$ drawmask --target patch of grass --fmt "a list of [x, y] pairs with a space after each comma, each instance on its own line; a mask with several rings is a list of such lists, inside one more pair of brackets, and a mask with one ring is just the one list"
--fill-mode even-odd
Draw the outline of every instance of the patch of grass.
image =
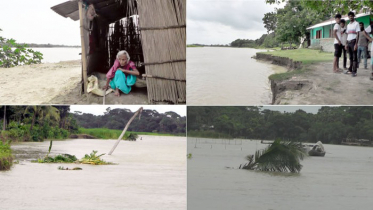
[[[122, 132], [122, 130], [118, 130], [103, 128], [88, 128], [90, 129], [84, 128], [79, 128], [79, 133], [82, 134], [86, 134], [91, 135], [99, 139], [118, 139], [120, 135]], [[126, 139], [128, 138], [130, 134], [145, 135], [164, 136], [176, 136], [173, 134], [153, 133], [151, 132], [137, 132], [127, 131], [124, 137], [122, 138]]]
[[9, 170], [13, 164], [13, 158], [11, 149], [9, 143], [6, 143], [0, 142], [0, 170]]
[[289, 79], [293, 77], [304, 73], [310, 70], [306, 67], [302, 67], [301, 69], [291, 71], [282, 73], [274, 74], [271, 75], [270, 74], [269, 79], [275, 81], [279, 81]]
[[293, 60], [294, 61], [300, 61], [304, 64], [311, 64], [320, 62], [333, 61], [333, 53], [330, 53], [317, 50], [309, 49], [301, 48], [303, 49], [285, 50], [277, 50], [266, 52], [260, 52], [266, 54], [270, 54], [274, 56], [287, 57]]
[[371, 89], [366, 90], [369, 92], [367, 93], [373, 94], [373, 90]]

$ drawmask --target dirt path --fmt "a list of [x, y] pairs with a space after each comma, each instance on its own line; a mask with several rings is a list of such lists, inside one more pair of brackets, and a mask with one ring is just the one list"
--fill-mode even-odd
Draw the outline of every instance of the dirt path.
[[81, 68], [80, 61], [65, 61], [65, 62], [30, 65], [11, 68], [0, 68], [0, 104], [15, 105], [29, 105], [46, 103], [56, 96], [68, 92], [78, 84], [81, 79]]
[[308, 81], [311, 83], [303, 87], [299, 90], [289, 90], [289, 89], [277, 95], [275, 104], [304, 105], [373, 105], [373, 81], [369, 79], [371, 71], [370, 69], [358, 68], [357, 77], [351, 77], [351, 75], [342, 74], [336, 74], [332, 72], [332, 62], [328, 63], [321, 63], [308, 67], [310, 70], [303, 74], [284, 82], [304, 81]]

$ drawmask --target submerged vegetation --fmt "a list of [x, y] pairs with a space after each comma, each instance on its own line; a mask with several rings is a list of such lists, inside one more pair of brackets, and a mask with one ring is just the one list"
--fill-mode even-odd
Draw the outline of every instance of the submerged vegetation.
[[77, 161], [77, 159], [75, 155], [65, 154], [60, 154], [53, 157], [47, 156], [43, 158], [40, 158], [37, 160], [31, 162], [44, 163], [73, 163]]
[[0, 170], [9, 170], [13, 164], [13, 158], [11, 149], [9, 144], [8, 143], [4, 143], [0, 141]]
[[73, 163], [82, 164], [101, 165], [110, 165], [114, 163], [103, 161], [105, 160], [100, 159], [101, 156], [106, 155], [104, 154], [97, 155], [97, 151], [93, 150], [90, 154], [86, 154], [82, 159], [78, 160], [75, 155], [65, 154], [60, 154], [53, 157], [47, 156], [43, 158], [41, 158], [37, 160], [32, 161], [32, 162], [37, 163]]
[[83, 164], [100, 165], [109, 165], [114, 163], [103, 161], [105, 160], [100, 159], [101, 156], [105, 155], [105, 153], [103, 154], [97, 155], [97, 153], [98, 151], [93, 150], [89, 155], [87, 154], [78, 162]]
[[277, 138], [273, 143], [263, 150], [257, 150], [254, 156], [250, 155], [246, 157], [249, 162], [242, 167], [242, 169], [256, 170], [265, 171], [280, 172], [284, 172], [299, 173], [302, 168], [300, 161], [307, 155], [303, 151], [299, 143], [292, 142], [288, 141], [283, 141]]

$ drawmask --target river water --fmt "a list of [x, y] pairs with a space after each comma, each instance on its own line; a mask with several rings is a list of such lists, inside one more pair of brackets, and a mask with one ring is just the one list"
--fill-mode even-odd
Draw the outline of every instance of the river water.
[[285, 68], [250, 58], [262, 50], [247, 48], [202, 47], [196, 47], [194, 48], [187, 48], [187, 97], [188, 105], [262, 105], [271, 103], [271, 91], [268, 76], [274, 73], [286, 72]]
[[[106, 161], [117, 163], [119, 165], [103, 165], [99, 166], [79, 164], [47, 164], [31, 163], [29, 159], [34, 159], [45, 155], [49, 146], [49, 142], [35, 143], [21, 143], [12, 145], [16, 159], [20, 160], [20, 164], [16, 164], [10, 171], [0, 172], [0, 210], [19, 210], [23, 209], [32, 210], [54, 210], [67, 209], [72, 210], [141, 209], [186, 209], [186, 137], [168, 137], [142, 136], [142, 140], [134, 142], [122, 141], [111, 156], [105, 155], [101, 157]], [[114, 140], [66, 140], [66, 141], [53, 141], [52, 155], [56, 154], [67, 153], [75, 155], [79, 159], [93, 150], [98, 150], [98, 154], [108, 153], [115, 142]], [[67, 171], [57, 170], [58, 166], [84, 168], [80, 171]]]
[[61, 61], [79, 60], [81, 59], [81, 55], [78, 54], [81, 53], [81, 48], [30, 48], [33, 49], [35, 51], [41, 52], [43, 54], [43, 58], [42, 63], [57, 63]]
[[238, 169], [241, 163], [246, 163], [245, 156], [254, 153], [256, 149], [261, 149], [268, 146], [257, 141], [243, 140], [234, 140], [230, 141], [188, 138], [188, 153], [192, 153], [192, 158], [188, 160], [188, 209], [195, 210], [203, 210], [212, 209], [216, 210], [235, 209], [286, 210], [292, 209], [313, 210], [327, 210], [336, 209], [340, 210], [363, 209], [372, 209], [373, 203], [372, 197], [373, 193], [373, 148], [367, 147], [341, 146], [337, 145], [324, 145], [326, 152], [325, 157], [308, 157], [301, 162], [303, 168], [300, 174], [294, 174], [262, 172]]

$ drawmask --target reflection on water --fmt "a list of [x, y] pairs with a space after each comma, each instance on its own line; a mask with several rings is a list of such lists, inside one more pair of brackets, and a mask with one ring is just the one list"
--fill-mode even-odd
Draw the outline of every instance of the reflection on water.
[[[185, 137], [162, 137], [142, 136], [143, 140], [134, 142], [122, 141], [111, 156], [105, 155], [101, 157], [106, 161], [117, 163], [119, 165], [107, 165], [99, 166], [71, 164], [44, 164], [32, 163], [28, 160], [44, 156], [48, 150], [49, 142], [35, 143], [22, 143], [11, 146], [15, 153], [16, 159], [20, 160], [20, 164], [16, 164], [10, 171], [0, 172], [0, 209], [14, 209], [18, 210], [23, 209], [47, 210], [74, 209], [84, 210], [101, 209], [186, 209], [186, 170]], [[115, 141], [111, 140], [68, 140], [64, 141], [54, 141], [51, 155], [66, 153], [72, 154], [80, 158], [94, 150], [98, 150], [99, 154], [109, 152]], [[71, 167], [81, 166], [82, 171], [65, 171], [57, 170], [58, 166]]]
[[331, 145], [324, 145], [327, 152], [326, 157], [308, 157], [302, 161], [303, 168], [300, 174], [287, 174], [262, 172], [237, 169], [241, 163], [246, 163], [245, 156], [254, 153], [256, 149], [261, 149], [266, 146], [258, 141], [240, 140], [225, 142], [221, 140], [214, 141], [201, 139], [197, 141], [193, 138], [188, 138], [188, 153], [192, 153], [192, 159], [188, 159], [188, 209], [198, 210], [207, 209], [273, 209], [278, 210], [301, 209], [309, 210], [320, 209], [337, 209], [341, 210], [362, 209], [371, 209], [373, 202], [371, 198], [373, 191], [372, 175], [373, 171], [373, 148]]
[[193, 105], [256, 105], [271, 104], [271, 94], [268, 76], [274, 73], [285, 72], [285, 68], [276, 66], [265, 62], [261, 62], [251, 58], [258, 52], [262, 50], [247, 48], [230, 48], [208, 47], [199, 47], [195, 48], [187, 48], [187, 88], [188, 92], [187, 97], [188, 104]]

